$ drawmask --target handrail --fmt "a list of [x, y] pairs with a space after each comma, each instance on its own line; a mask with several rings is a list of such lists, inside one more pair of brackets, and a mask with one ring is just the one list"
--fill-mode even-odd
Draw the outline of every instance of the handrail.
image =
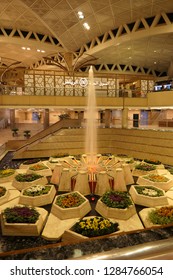
[[132, 246], [124, 248], [120, 248], [112, 249], [112, 250], [94, 254], [86, 255], [79, 257], [75, 258], [75, 260], [136, 260], [159, 259], [168, 259], [169, 255], [169, 259], [173, 259], [173, 238], [168, 238], [168, 239], [149, 242], [143, 244], [137, 245]]
[[17, 153], [17, 152], [27, 148], [30, 145], [36, 142], [36, 141], [40, 141], [47, 136], [53, 133], [58, 131], [59, 130], [64, 128], [75, 127], [80, 127], [81, 125], [81, 120], [77, 119], [76, 120], [72, 119], [63, 119], [53, 124], [47, 128], [39, 132], [27, 140], [27, 142], [25, 142], [25, 144], [20, 147], [14, 152], [14, 157]]

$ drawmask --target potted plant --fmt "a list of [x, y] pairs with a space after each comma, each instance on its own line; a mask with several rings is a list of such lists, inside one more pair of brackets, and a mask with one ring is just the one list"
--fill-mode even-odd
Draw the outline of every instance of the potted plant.
[[37, 163], [32, 165], [28, 168], [27, 172], [29, 173], [33, 173], [33, 172], [43, 176], [51, 176], [52, 174], [52, 170], [45, 164], [41, 162], [39, 162]]
[[135, 206], [128, 192], [118, 191], [111, 190], [104, 193], [102, 197], [97, 201], [95, 210], [101, 215], [104, 217], [109, 218], [113, 218], [125, 220], [129, 219], [132, 215], [136, 214], [136, 211]]
[[168, 200], [165, 194], [164, 190], [158, 188], [153, 186], [137, 185], [132, 185], [130, 188], [129, 192], [135, 204], [136, 204], [148, 207], [152, 207], [160, 205], [164, 205], [168, 204]]
[[0, 186], [0, 205], [1, 205], [7, 202], [9, 197], [9, 190], [2, 186]]
[[54, 185], [34, 185], [30, 187], [23, 190], [22, 190], [21, 194], [19, 198], [19, 203], [21, 204], [35, 206], [41, 206], [46, 205], [52, 203], [56, 193], [56, 189], [55, 189]]
[[38, 236], [40, 233], [43, 227], [45, 220], [46, 219], [48, 214], [46, 210], [44, 209], [38, 208], [34, 208], [29, 206], [19, 205], [15, 205], [17, 206], [9, 207], [5, 208], [1, 213], [1, 223], [2, 235], [21, 236]]
[[85, 216], [91, 209], [90, 203], [89, 203], [88, 199], [83, 196], [82, 194], [77, 191], [73, 191], [75, 192], [72, 192], [60, 195], [57, 195], [54, 200], [51, 210], [51, 213], [63, 220], [65, 219], [76, 218], [81, 218]]
[[10, 181], [14, 178], [16, 171], [15, 169], [4, 169], [0, 170], [0, 183], [4, 183]]
[[33, 185], [41, 184], [43, 185], [48, 183], [46, 182], [48, 182], [46, 177], [35, 173], [23, 173], [21, 174], [17, 174], [14, 178], [12, 182], [12, 184], [16, 189], [21, 190], [22, 190], [29, 187]]
[[16, 128], [12, 128], [11, 131], [12, 129], [12, 133], [13, 137], [18, 136], [18, 130], [20, 129]]
[[24, 132], [24, 136], [26, 139], [30, 138], [31, 134], [31, 131], [29, 130], [24, 130], [23, 134]]
[[172, 179], [169, 178], [165, 175], [160, 175], [156, 173], [157, 174], [150, 173], [152, 174], [150, 174], [143, 176], [139, 176], [137, 182], [137, 184], [142, 185], [152, 185], [156, 187], [160, 188], [166, 191], [168, 191], [172, 186], [172, 181], [173, 183]]
[[105, 218], [97, 216], [93, 217], [86, 217], [80, 220], [74, 224], [70, 230], [66, 230], [63, 235], [62, 237], [64, 241], [73, 240], [77, 240], [106, 235], [118, 232], [119, 230], [119, 225], [117, 222], [113, 222], [106, 218]]

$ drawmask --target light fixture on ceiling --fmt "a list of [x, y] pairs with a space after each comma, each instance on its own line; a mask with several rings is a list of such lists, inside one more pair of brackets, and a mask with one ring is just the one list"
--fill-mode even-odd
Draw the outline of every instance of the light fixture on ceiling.
[[82, 11], [78, 11], [78, 15], [79, 19], [84, 19], [84, 15]]
[[155, 62], [154, 60], [154, 64], [157, 64], [156, 60]]
[[86, 22], [84, 23], [83, 24], [84, 28], [88, 30], [90, 29], [90, 27], [88, 23]]
[[37, 52], [45, 53], [45, 50], [43, 50], [37, 49]]
[[30, 47], [20, 47], [24, 50], [31, 50]]

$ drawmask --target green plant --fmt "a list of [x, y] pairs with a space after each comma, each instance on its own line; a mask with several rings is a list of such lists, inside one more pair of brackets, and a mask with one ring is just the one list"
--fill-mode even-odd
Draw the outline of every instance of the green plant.
[[67, 153], [59, 153], [54, 155], [53, 154], [52, 158], [57, 158], [68, 157], [70, 155]]
[[173, 206], [164, 206], [158, 209], [152, 210], [151, 210], [148, 215], [148, 216], [150, 220], [153, 224], [158, 224], [163, 225], [173, 223]]
[[2, 186], [0, 186], [0, 197], [4, 196], [6, 192], [6, 188]]
[[159, 197], [164, 195], [163, 191], [159, 189], [152, 186], [135, 186], [135, 188], [138, 193], [139, 194], [151, 197]]
[[156, 160], [143, 159], [145, 160], [143, 161], [150, 164], [159, 165], [162, 163], [160, 161]]
[[3, 217], [7, 223], [35, 223], [38, 219], [40, 214], [39, 213], [37, 210], [31, 207], [27, 206], [15, 206], [11, 208], [6, 208], [3, 212]]
[[32, 187], [28, 188], [23, 191], [23, 195], [28, 196], [34, 197], [37, 196], [44, 195], [48, 193], [49, 193], [50, 189], [51, 189], [51, 185], [44, 185], [46, 186], [38, 185], [33, 185], [35, 186], [30, 186]]
[[73, 226], [72, 230], [84, 236], [91, 237], [101, 236], [103, 235], [110, 234], [119, 230], [118, 225], [119, 227], [118, 223], [115, 222], [115, 223], [112, 222], [108, 219], [101, 217], [96, 217], [92, 218], [82, 219]]
[[144, 171], [152, 171], [156, 169], [156, 166], [145, 163], [140, 163], [136, 165], [135, 168], [136, 169]]
[[42, 176], [38, 174], [28, 174], [24, 173], [26, 174], [19, 174], [15, 176], [15, 180], [19, 182], [31, 182], [38, 179], [42, 178], [44, 176]]
[[29, 169], [33, 171], [37, 171], [41, 170], [48, 169], [48, 165], [47, 167], [46, 165], [42, 163], [39, 163], [35, 164], [29, 167]]
[[27, 159], [29, 160], [25, 160], [23, 163], [24, 165], [28, 165], [37, 163], [41, 160], [39, 159]]
[[168, 178], [163, 175], [154, 174], [150, 174], [145, 176], [144, 177], [144, 178], [154, 182], [167, 182], [170, 180]]
[[15, 173], [15, 169], [2, 169], [4, 170], [0, 170], [0, 178], [2, 178], [10, 176], [14, 174]]
[[133, 204], [132, 200], [128, 192], [114, 191], [106, 191], [108, 192], [104, 193], [101, 199], [102, 202], [107, 206], [113, 208], [118, 208], [123, 209], [127, 208], [131, 205]]
[[69, 208], [76, 207], [80, 206], [84, 201], [85, 203], [85, 200], [81, 195], [76, 192], [74, 192], [72, 193], [60, 195], [57, 197], [56, 202], [57, 205], [62, 208]]

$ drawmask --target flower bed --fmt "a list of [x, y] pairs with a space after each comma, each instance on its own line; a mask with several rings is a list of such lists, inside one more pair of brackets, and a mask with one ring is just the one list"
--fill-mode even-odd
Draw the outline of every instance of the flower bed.
[[9, 189], [8, 191], [5, 187], [1, 186], [0, 187], [0, 205], [1, 205], [7, 202], [9, 197]]
[[43, 219], [41, 212], [38, 211], [38, 207], [37, 209], [31, 207], [20, 205], [18, 205], [13, 207], [4, 209], [1, 213], [1, 221], [2, 235], [21, 236], [38, 236], [43, 228], [44, 220], [46, 217]]
[[156, 166], [142, 162], [142, 163], [137, 164], [134, 169], [132, 173], [134, 177], [135, 176], [140, 176], [148, 174], [152, 172], [152, 173], [156, 170]]
[[73, 225], [71, 229], [65, 231], [62, 237], [64, 242], [65, 241], [76, 241], [93, 237], [103, 236], [104, 235], [113, 234], [119, 232], [119, 225], [117, 222], [113, 222], [108, 219], [101, 217], [85, 217]]
[[156, 209], [150, 211], [148, 215], [149, 220], [154, 224], [161, 225], [166, 225], [172, 223], [173, 223], [173, 206], [163, 206], [163, 207]]
[[0, 170], [0, 183], [4, 183], [10, 181], [14, 178], [16, 170], [15, 172], [15, 169], [2, 169], [4, 170]]
[[109, 191], [105, 193], [97, 202], [95, 210], [104, 217], [109, 218], [114, 218], [121, 219], [125, 220], [130, 218], [130, 217], [136, 213], [135, 205], [134, 204], [132, 200], [130, 195], [126, 192], [116, 191]]
[[144, 159], [144, 162], [148, 164], [156, 166], [156, 169], [163, 169], [164, 167], [164, 166], [160, 161], [156, 160]]
[[55, 189], [54, 185], [34, 185], [26, 189], [22, 190], [21, 194], [19, 198], [19, 203], [22, 204], [36, 206], [41, 206], [46, 205], [52, 203], [56, 193], [56, 189]]
[[42, 162], [39, 160], [41, 159], [27, 159], [29, 160], [25, 160], [19, 167], [21, 169], [26, 169], [30, 167], [30, 166], [34, 164]]
[[158, 187], [166, 191], [170, 189], [172, 187], [173, 181], [173, 180], [172, 180], [164, 175], [152, 174], [148, 174], [150, 175], [140, 176], [139, 179], [138, 177], [137, 184], [142, 185], [152, 185], [156, 187]]
[[30, 173], [34, 172], [34, 173], [44, 176], [50, 176], [52, 175], [52, 171], [48, 166], [43, 163], [38, 163], [36, 164], [35, 164], [29, 167], [27, 172]]
[[22, 174], [17, 174], [13, 180], [12, 183], [13, 186], [19, 190], [22, 190], [29, 187], [33, 185], [38, 185], [36, 184], [44, 185], [48, 183], [47, 178], [38, 174], [30, 173], [32, 174], [26, 173]]
[[168, 204], [168, 201], [164, 191], [156, 187], [152, 186], [132, 185], [129, 191], [130, 194], [135, 204], [142, 205], [142, 206], [151, 207], [155, 206], [164, 205]]
[[81, 218], [85, 216], [91, 209], [91, 207], [89, 202], [82, 194], [77, 191], [73, 192], [60, 195], [57, 195], [54, 200], [51, 211], [52, 215], [53, 214], [62, 220], [72, 218]]

